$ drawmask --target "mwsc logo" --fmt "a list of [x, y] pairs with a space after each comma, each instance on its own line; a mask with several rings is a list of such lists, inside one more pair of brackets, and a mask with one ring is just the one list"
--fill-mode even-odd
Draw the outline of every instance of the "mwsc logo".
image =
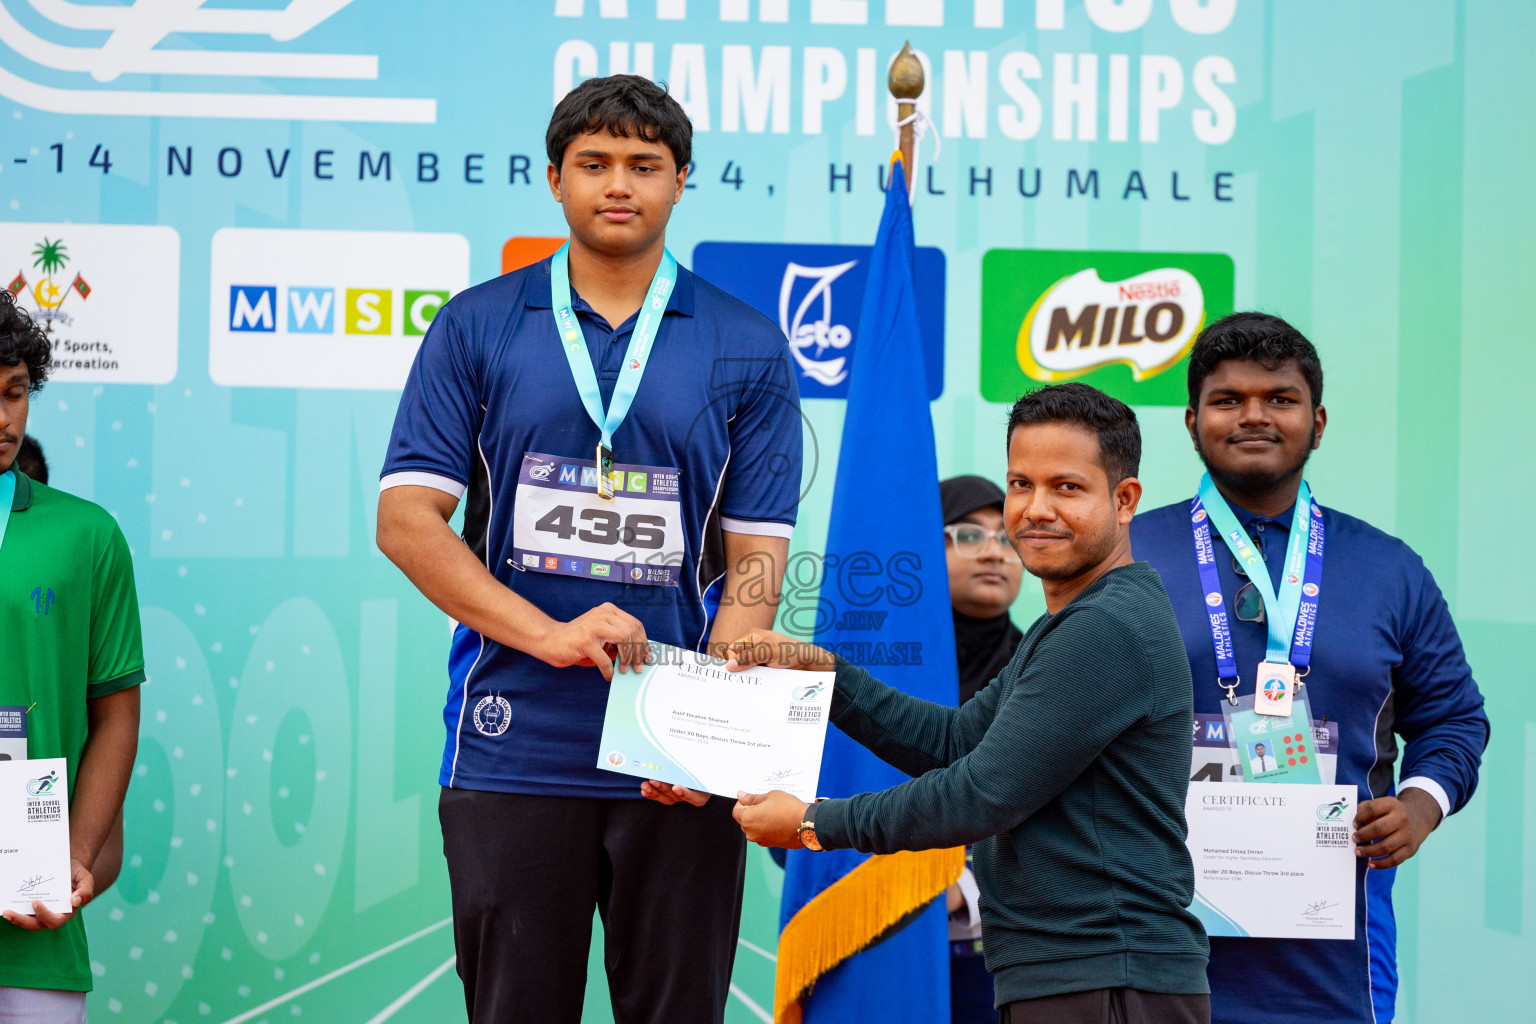
[[389, 335], [394, 333], [397, 307], [402, 313], [401, 328], [404, 336], [423, 336], [440, 307], [448, 301], [449, 291], [378, 288], [343, 288], [272, 284], [268, 285], [230, 285], [229, 330], [233, 332], [276, 333], [283, 322], [288, 334], [320, 334]]
[[1188, 399], [1182, 369], [1201, 326], [1233, 309], [1233, 266], [1230, 257], [1218, 254], [1194, 254], [1007, 250], [987, 251], [982, 262], [982, 331], [981, 392], [989, 401], [1012, 402], [1027, 388], [1079, 378], [1132, 405], [1185, 405]]
[[211, 263], [210, 374], [216, 383], [229, 386], [338, 388], [392, 390], [402, 386], [418, 347], [434, 318], [451, 296], [469, 285], [469, 245], [461, 234], [226, 228], [214, 234]]
[[[744, 301], [778, 324], [787, 339], [799, 372], [798, 382], [801, 398], [846, 398], [868, 272], [869, 246], [703, 242], [694, 249], [693, 266], [698, 274]], [[915, 250], [917, 289], [916, 302], [930, 399], [937, 399], [943, 392], [944, 308], [945, 257], [940, 249], [921, 246]]]

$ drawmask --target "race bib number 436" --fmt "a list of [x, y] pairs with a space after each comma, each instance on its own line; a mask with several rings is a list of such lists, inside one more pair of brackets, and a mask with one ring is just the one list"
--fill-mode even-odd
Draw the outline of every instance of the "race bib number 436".
[[614, 498], [606, 501], [597, 494], [597, 468], [594, 461], [529, 452], [524, 454], [515, 500], [513, 534], [515, 564], [522, 569], [639, 585], [679, 586], [685, 545], [676, 468], [615, 464], [612, 477]]

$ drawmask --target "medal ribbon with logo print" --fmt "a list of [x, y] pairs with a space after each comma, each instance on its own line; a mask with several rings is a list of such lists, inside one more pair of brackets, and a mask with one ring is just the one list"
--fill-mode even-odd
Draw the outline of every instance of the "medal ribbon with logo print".
[[611, 500], [613, 496], [612, 474], [614, 470], [613, 434], [625, 419], [639, 386], [677, 276], [677, 263], [670, 253], [665, 250], [640, 311], [608, 409], [604, 413], [598, 382], [572, 302], [569, 278], [569, 245], [567, 241], [551, 259], [552, 304], [558, 334], [580, 396], [591, 419], [602, 433], [597, 450], [597, 491], [600, 497]]
[[1207, 473], [1191, 506], [1191, 519], [1202, 591], [1206, 597], [1220, 684], [1226, 689], [1228, 702], [1235, 705], [1238, 674], [1235, 652], [1216, 566], [1211, 527], [1213, 522], [1232, 554], [1244, 568], [1263, 601], [1268, 638], [1265, 661], [1260, 666], [1260, 675], [1268, 668], [1283, 683], [1288, 673], [1295, 685], [1286, 684], [1283, 702], [1284, 714], [1289, 715], [1290, 697], [1308, 668], [1315, 626], [1324, 549], [1324, 526], [1320, 508], [1313, 502], [1309, 486], [1304, 480], [1299, 488], [1278, 595], [1271, 584], [1267, 566]]

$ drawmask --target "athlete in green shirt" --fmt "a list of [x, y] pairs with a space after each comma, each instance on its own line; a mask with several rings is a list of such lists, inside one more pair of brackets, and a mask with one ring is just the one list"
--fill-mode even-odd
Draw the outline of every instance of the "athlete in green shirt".
[[26, 426], [30, 398], [45, 384], [51, 365], [51, 343], [6, 290], [0, 290], [0, 495], [10, 495], [0, 513], [0, 706], [24, 709], [28, 758], [67, 758], [74, 912], [60, 916], [35, 902], [32, 915], [5, 908], [0, 929], [0, 1019], [23, 1019], [44, 1024], [85, 1021], [85, 994], [92, 986], [85, 933], [79, 910], [95, 895], [92, 868], [123, 803], [138, 742], [139, 686], [145, 679], [139, 614], [128, 546], [115, 521], [102, 508], [31, 480], [14, 467]]

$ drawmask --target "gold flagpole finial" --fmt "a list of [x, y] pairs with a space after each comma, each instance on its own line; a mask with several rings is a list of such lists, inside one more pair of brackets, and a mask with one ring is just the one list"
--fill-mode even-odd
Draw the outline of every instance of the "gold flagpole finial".
[[[911, 117], [915, 110], [917, 100], [925, 89], [925, 77], [922, 64], [911, 48], [909, 40], [892, 63], [888, 75], [888, 87], [891, 95], [897, 99], [898, 120], [903, 121]], [[910, 122], [901, 126], [899, 143], [908, 189], [910, 190], [913, 164], [914, 128]]]

